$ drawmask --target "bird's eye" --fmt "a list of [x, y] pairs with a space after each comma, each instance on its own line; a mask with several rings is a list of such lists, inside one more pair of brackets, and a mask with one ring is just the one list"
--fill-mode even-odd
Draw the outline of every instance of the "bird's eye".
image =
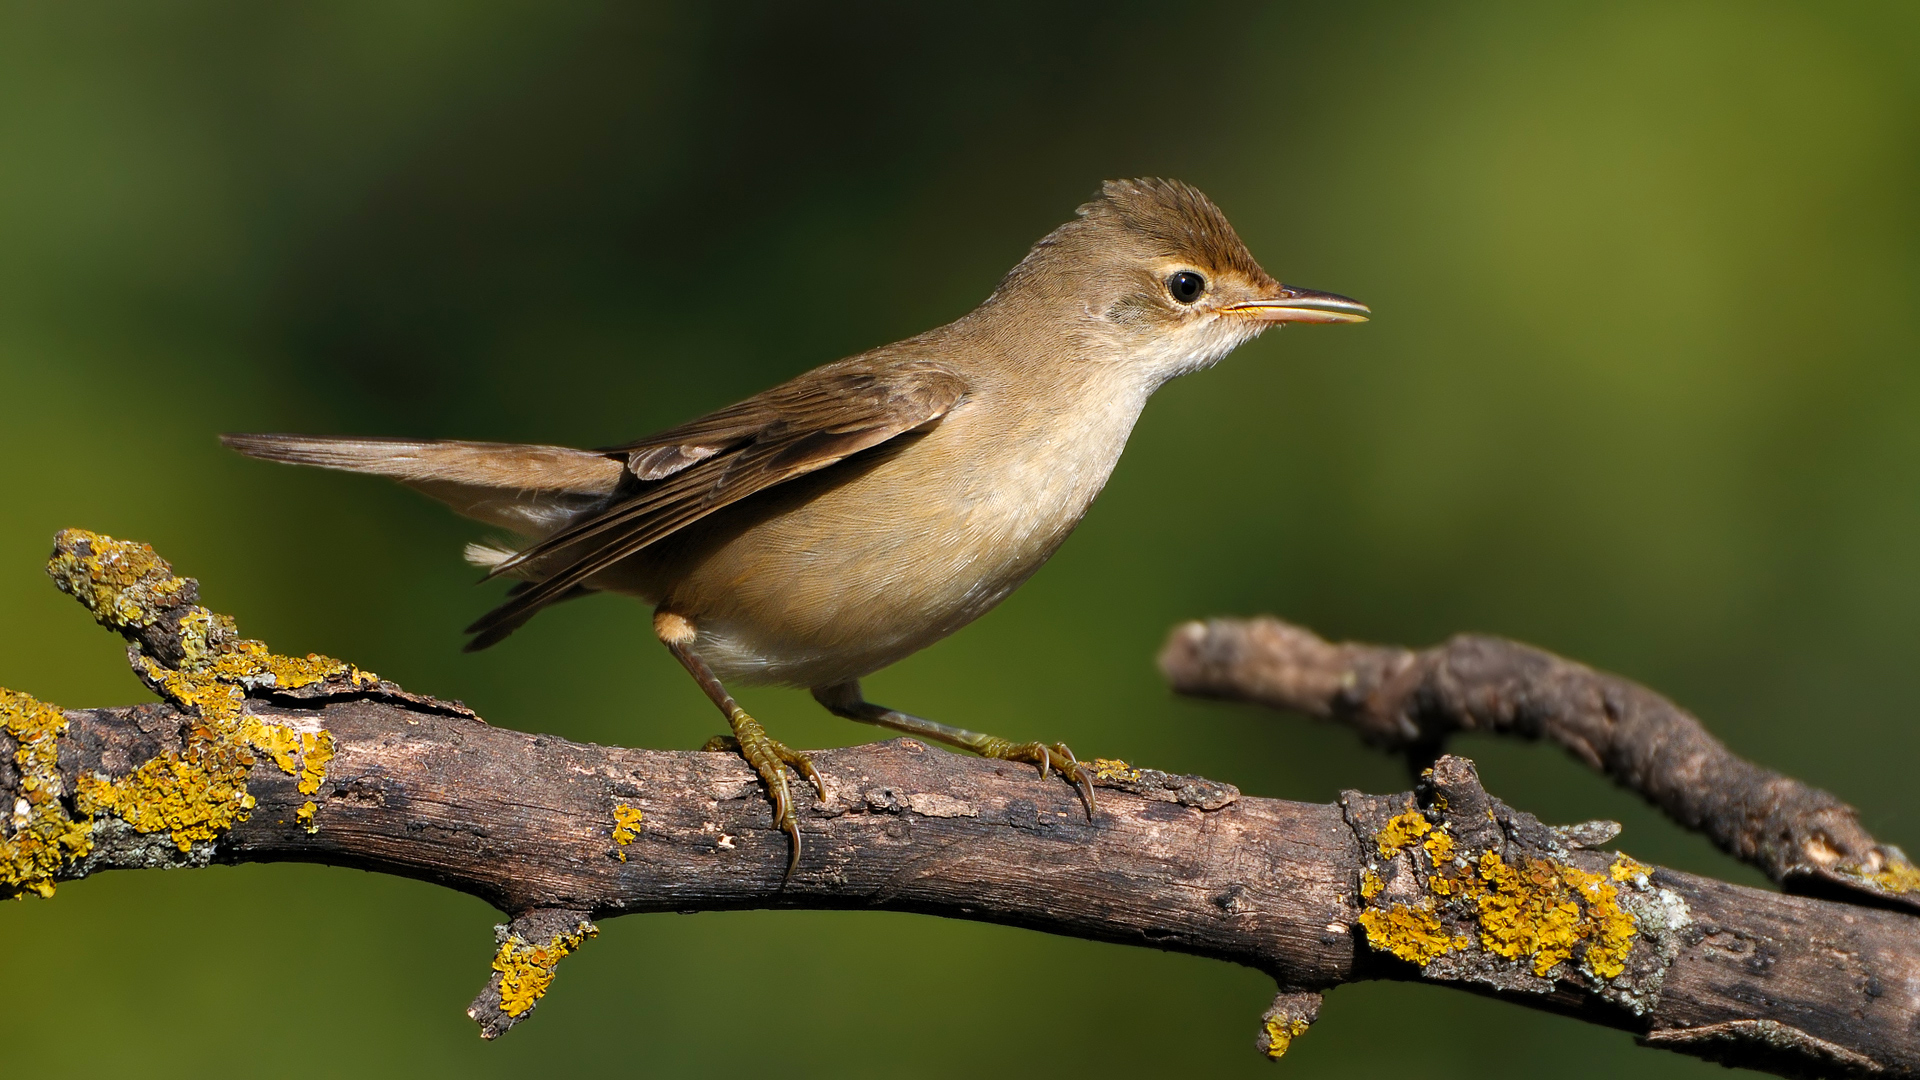
[[1205, 291], [1207, 281], [1199, 274], [1192, 271], [1180, 271], [1170, 276], [1166, 283], [1170, 295], [1180, 304], [1191, 304], [1198, 300]]

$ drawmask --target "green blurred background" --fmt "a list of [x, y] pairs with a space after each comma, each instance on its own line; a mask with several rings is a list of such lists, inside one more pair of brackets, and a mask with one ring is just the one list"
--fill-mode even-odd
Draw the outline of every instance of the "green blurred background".
[[[1171, 4], [884, 6], [460, 3], [0, 6], [0, 683], [75, 707], [141, 699], [117, 646], [40, 575], [52, 533], [73, 524], [153, 543], [254, 637], [351, 659], [416, 690], [465, 699], [495, 723], [614, 744], [697, 747], [719, 721], [625, 600], [569, 603], [486, 655], [461, 655], [459, 628], [493, 602], [458, 554], [482, 530], [382, 481], [251, 463], [218, 448], [216, 431], [289, 430], [608, 444], [693, 416], [814, 365], [955, 318], [1105, 177], [1172, 174], [1210, 191], [1277, 276], [1372, 303], [1373, 324], [1277, 332], [1159, 395], [1086, 525], [1044, 573], [978, 625], [869, 681], [875, 697], [948, 721], [1233, 781], [1248, 793], [1308, 800], [1405, 786], [1399, 765], [1307, 720], [1170, 699], [1150, 661], [1172, 623], [1204, 614], [1274, 612], [1334, 635], [1417, 645], [1465, 629], [1513, 635], [1646, 681], [1694, 709], [1738, 751], [1841, 793], [1884, 839], [1920, 846], [1911, 654], [1920, 643], [1920, 231], [1920, 8], [1910, 3], [1399, 4], [1241, 7]], [[292, 864], [105, 876], [0, 910], [0, 1066], [7, 1074], [557, 1076], [1273, 1074], [1251, 1047], [1268, 980], [1222, 963], [894, 913], [758, 913], [622, 917], [566, 966], [536, 1020], [485, 1046], [461, 1011], [486, 974], [494, 911], [425, 883]], [[1416, 1067], [1423, 1076], [1719, 1075], [1615, 1033], [1428, 986], [1354, 985], [1331, 992], [1322, 1020], [1280, 1068], [1292, 1078]], [[1753, 884], [1760, 879], [1549, 748], [1467, 740], [1493, 791], [1549, 820], [1621, 819], [1633, 855]], [[870, 739], [794, 691], [748, 691], [745, 703], [796, 746]]]

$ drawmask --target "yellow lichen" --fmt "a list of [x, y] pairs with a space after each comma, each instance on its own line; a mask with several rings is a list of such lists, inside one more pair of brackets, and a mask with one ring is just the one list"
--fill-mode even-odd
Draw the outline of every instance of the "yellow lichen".
[[63, 710], [23, 694], [0, 688], [0, 728], [15, 741], [14, 761], [20, 780], [15, 802], [0, 818], [0, 895], [20, 896], [29, 891], [44, 898], [54, 894], [54, 877], [68, 862], [85, 856], [92, 848], [91, 817], [83, 812], [79, 819], [69, 816], [61, 800], [65, 790], [58, 768], [58, 741], [67, 724]]
[[[47, 570], [60, 588], [76, 597], [104, 625], [117, 630], [150, 626], [180, 595], [188, 580], [171, 575], [171, 567], [146, 544], [119, 541], [83, 530], [71, 529], [61, 532]], [[78, 554], [81, 546], [88, 548], [88, 554]]]
[[1093, 769], [1095, 778], [1102, 781], [1130, 782], [1139, 780], [1142, 775], [1141, 770], [1131, 767], [1125, 760], [1097, 758], [1090, 763]]
[[1624, 855], [1619, 855], [1610, 868], [1609, 875], [1614, 882], [1625, 882], [1640, 877], [1650, 876], [1652, 872], [1651, 868]]
[[1282, 1016], [1276, 1015], [1267, 1018], [1264, 1026], [1267, 1039], [1266, 1055], [1273, 1060], [1278, 1060], [1286, 1054], [1293, 1040], [1306, 1032], [1309, 1026], [1306, 1021], [1299, 1019], [1288, 1019]]
[[1563, 887], [1561, 871], [1572, 870], [1543, 859], [1529, 859], [1519, 866], [1508, 865], [1496, 852], [1488, 851], [1481, 855], [1477, 868], [1481, 887], [1474, 891], [1481, 943], [1488, 951], [1511, 960], [1531, 959], [1534, 974], [1544, 976], [1556, 965], [1569, 957], [1582, 936], [1582, 915], [1580, 907]]
[[1409, 810], [1390, 819], [1375, 838], [1382, 858], [1391, 858], [1404, 848], [1428, 833], [1433, 828], [1419, 810]]
[[[614, 805], [613, 812], [615, 824], [611, 834], [616, 843], [623, 847], [632, 843], [639, 836], [643, 813], [638, 809], [622, 803]], [[625, 862], [627, 855], [623, 852], [617, 852], [620, 861]]]
[[1885, 869], [1877, 872], [1867, 872], [1857, 867], [1843, 866], [1838, 868], [1840, 872], [1868, 883], [1888, 893], [1895, 894], [1920, 893], [1920, 871], [1912, 863], [1900, 860], [1889, 860]]
[[168, 832], [179, 851], [188, 852], [196, 841], [210, 841], [239, 821], [245, 820], [256, 801], [246, 790], [245, 779], [254, 759], [241, 746], [220, 735], [204, 723], [192, 727], [186, 747], [146, 761], [132, 773], [115, 782], [88, 775], [81, 778], [77, 803], [87, 813], [113, 813], [141, 833]]
[[[335, 751], [333, 737], [324, 730], [306, 731], [252, 714], [245, 708], [248, 689], [290, 690], [339, 677], [355, 687], [378, 684], [377, 676], [321, 655], [298, 658], [275, 655], [261, 642], [238, 638], [232, 619], [194, 605], [176, 616], [183, 657], [177, 669], [144, 655], [136, 658], [137, 669], [163, 697], [195, 715], [178, 750], [164, 752], [118, 780], [90, 774], [78, 779], [75, 803], [84, 814], [112, 813], [142, 833], [167, 832], [183, 853], [196, 842], [209, 841], [248, 816], [255, 803], [245, 785], [257, 753], [296, 779], [300, 794], [317, 794]], [[62, 590], [73, 594], [105, 625], [118, 629], [148, 627], [177, 607], [191, 585], [148, 547], [81, 530], [60, 533], [47, 570]]]
[[[1466, 866], [1456, 865], [1457, 841], [1445, 827], [1430, 827], [1414, 810], [1394, 817], [1375, 839], [1383, 853], [1402, 851], [1419, 838], [1434, 867], [1422, 883], [1433, 899], [1365, 909], [1359, 917], [1371, 946], [1423, 965], [1446, 953], [1478, 944], [1489, 953], [1527, 966], [1535, 976], [1546, 977], [1559, 965], [1578, 955], [1595, 975], [1609, 979], [1623, 974], [1637, 928], [1632, 915], [1621, 906], [1617, 883], [1644, 877], [1650, 869], [1621, 855], [1606, 873], [1589, 872], [1554, 859], [1527, 857], [1511, 864], [1493, 850], [1483, 851]], [[1383, 890], [1378, 877], [1368, 870], [1362, 877], [1362, 901], [1370, 901]], [[1448, 929], [1448, 919], [1475, 932], [1461, 936]]]
[[1368, 944], [1375, 949], [1390, 952], [1401, 959], [1423, 965], [1444, 954], [1469, 947], [1470, 938], [1449, 933], [1438, 917], [1434, 905], [1429, 901], [1424, 900], [1412, 905], [1395, 903], [1386, 908], [1366, 908], [1357, 918], [1367, 933]]
[[553, 981], [559, 961], [578, 947], [585, 938], [597, 935], [597, 928], [582, 922], [575, 932], [558, 935], [542, 945], [533, 945], [514, 935], [503, 942], [492, 964], [493, 970], [501, 973], [500, 997], [502, 1011], [515, 1019], [530, 1010], [547, 991]]
[[296, 810], [295, 815], [296, 819], [309, 834], [317, 833], [318, 829], [316, 821], [317, 806], [313, 801], [309, 800]]
[[1584, 959], [1588, 967], [1598, 976], [1609, 979], [1618, 977], [1625, 972], [1625, 964], [1630, 954], [1637, 927], [1634, 917], [1620, 905], [1617, 887], [1595, 875], [1586, 875], [1575, 884], [1586, 902], [1588, 917], [1593, 929]]
[[333, 736], [323, 730], [306, 732], [246, 712], [242, 679], [287, 673], [293, 686], [316, 665], [314, 656], [301, 661], [271, 655], [257, 642], [246, 641], [242, 652], [219, 657], [199, 672], [174, 671], [142, 656], [139, 661], [152, 684], [174, 703], [198, 713], [198, 720], [187, 729], [183, 748], [158, 755], [116, 782], [88, 776], [80, 783], [80, 803], [87, 812], [111, 812], [142, 833], [168, 831], [180, 852], [190, 851], [194, 842], [210, 841], [247, 817], [256, 802], [245, 784], [258, 752], [298, 781], [297, 790], [306, 796], [318, 792], [334, 752]]

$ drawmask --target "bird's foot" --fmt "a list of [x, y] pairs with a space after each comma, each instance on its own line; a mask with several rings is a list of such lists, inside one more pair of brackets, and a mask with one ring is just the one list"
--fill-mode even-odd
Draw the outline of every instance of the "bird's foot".
[[1061, 743], [1047, 744], [1037, 742], [1017, 743], [995, 737], [987, 737], [973, 749], [984, 758], [1037, 764], [1043, 779], [1056, 771], [1077, 788], [1086, 810], [1089, 821], [1093, 820], [1095, 808], [1091, 771], [1079, 761], [1068, 747]]
[[758, 721], [736, 707], [728, 716], [735, 733], [733, 737], [717, 736], [706, 743], [703, 750], [737, 753], [753, 767], [765, 784], [773, 804], [775, 826], [788, 834], [791, 842], [789, 862], [782, 879], [783, 888], [798, 865], [802, 844], [785, 769], [788, 765], [814, 785], [822, 802], [828, 798], [824, 781], [807, 754], [792, 749], [768, 735]]

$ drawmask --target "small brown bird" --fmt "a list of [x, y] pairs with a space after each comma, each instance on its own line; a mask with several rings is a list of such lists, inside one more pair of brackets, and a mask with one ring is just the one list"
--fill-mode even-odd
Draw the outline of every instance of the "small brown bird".
[[458, 513], [527, 538], [518, 549], [470, 544], [467, 558], [496, 575], [521, 579], [506, 601], [469, 627], [469, 651], [492, 646], [550, 604], [593, 590], [622, 593], [655, 605], [654, 632], [728, 718], [738, 749], [768, 786], [777, 824], [791, 836], [789, 876], [802, 851], [783, 764], [826, 789], [807, 757], [775, 740], [724, 689], [727, 681], [804, 687], [835, 714], [1065, 775], [1094, 812], [1089, 773], [1063, 744], [1017, 743], [920, 718], [865, 701], [858, 680], [951, 634], [1004, 599], [1056, 551], [1104, 485], [1148, 396], [1171, 378], [1207, 367], [1275, 322], [1365, 322], [1369, 308], [1345, 297], [1282, 286], [1259, 266], [1211, 200], [1178, 180], [1111, 181], [1068, 222], [1042, 238], [976, 310], [933, 331], [820, 367], [735, 405], [630, 444], [591, 451], [539, 445], [284, 435], [224, 435], [226, 445], [257, 458], [389, 476], [448, 504]]

